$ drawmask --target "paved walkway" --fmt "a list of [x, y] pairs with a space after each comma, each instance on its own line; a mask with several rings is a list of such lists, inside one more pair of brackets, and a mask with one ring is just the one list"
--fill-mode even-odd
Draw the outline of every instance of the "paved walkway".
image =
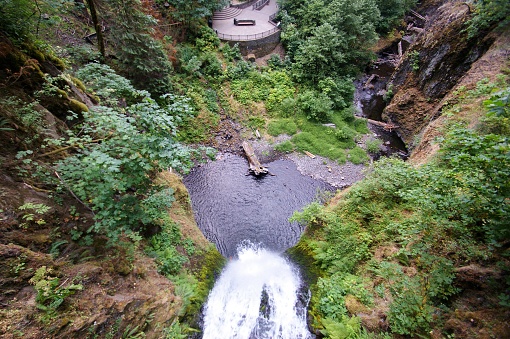
[[212, 28], [218, 33], [229, 35], [249, 35], [260, 34], [274, 29], [276, 26], [269, 21], [269, 17], [278, 11], [276, 0], [270, 0], [268, 4], [259, 10], [253, 10], [251, 5], [244, 9], [234, 18], [239, 19], [246, 19], [255, 20], [256, 24], [253, 26], [235, 26], [233, 18], [222, 20], [217, 20], [213, 19], [213, 24]]

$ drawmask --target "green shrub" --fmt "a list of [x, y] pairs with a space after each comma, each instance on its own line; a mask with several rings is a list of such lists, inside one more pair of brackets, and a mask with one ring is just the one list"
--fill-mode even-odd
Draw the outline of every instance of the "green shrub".
[[229, 65], [227, 68], [226, 73], [227, 78], [231, 80], [238, 80], [242, 79], [248, 75], [255, 67], [252, 63], [242, 60], [240, 60], [233, 65]]
[[280, 119], [278, 120], [273, 120], [268, 123], [267, 131], [269, 135], [276, 136], [283, 134], [292, 135], [296, 134], [298, 129], [296, 124], [293, 120], [289, 119]]
[[149, 95], [144, 91], [139, 91], [134, 88], [129, 80], [115, 73], [115, 71], [107, 65], [98, 63], [89, 63], [76, 71], [76, 75], [88, 89], [93, 90], [95, 95], [96, 95], [103, 101], [105, 105], [115, 105], [122, 101], [126, 100], [129, 105], [136, 102]]
[[300, 111], [306, 116], [308, 120], [316, 122], [327, 122], [331, 121], [331, 117], [333, 113], [333, 103], [329, 97], [325, 94], [312, 90], [308, 90], [304, 92], [299, 94], [297, 98], [297, 105]]
[[156, 263], [158, 266], [158, 271], [164, 275], [169, 276], [177, 274], [181, 269], [183, 264], [189, 260], [186, 257], [177, 251], [176, 246], [181, 243], [181, 236], [177, 225], [173, 224], [170, 228], [173, 230], [169, 230], [168, 227], [161, 232], [151, 237], [149, 243], [149, 247], [145, 250], [148, 254], [156, 259]]
[[25, 130], [30, 130], [36, 133], [41, 133], [47, 126], [42, 114], [36, 108], [39, 103], [37, 101], [29, 102], [24, 102], [16, 97], [6, 97], [0, 99], [0, 107], [3, 111], [7, 112], [11, 115], [10, 118], [22, 126]]
[[226, 60], [230, 62], [232, 62], [236, 60], [240, 60], [242, 59], [242, 55], [239, 49], [239, 45], [237, 43], [233, 46], [231, 46], [227, 43], [224, 43], [220, 48], [220, 50], [223, 54]]
[[353, 99], [355, 88], [353, 79], [349, 77], [340, 77], [336, 79], [330, 78], [332, 77], [328, 77], [319, 81], [317, 86], [320, 91], [326, 95], [333, 103], [332, 109], [337, 110], [343, 110], [351, 106]]
[[235, 79], [231, 83], [231, 87], [237, 100], [244, 104], [249, 104], [247, 103], [264, 101], [267, 109], [270, 111], [276, 111], [285, 99], [293, 97], [295, 90], [293, 83], [289, 76], [286, 72], [268, 70], [262, 73], [254, 71], [249, 72]]
[[195, 39], [195, 44], [196, 48], [202, 52], [215, 52], [220, 45], [220, 41], [217, 35], [212, 29], [206, 26], [200, 26], [197, 35]]
[[510, 21], [510, 9], [507, 2], [504, 0], [493, 0], [489, 1], [481, 0], [477, 0], [475, 3], [475, 9], [474, 14], [471, 19], [466, 22], [466, 30], [468, 34], [468, 38], [473, 38], [486, 31], [496, 26], [502, 27]]
[[292, 97], [287, 97], [282, 100], [280, 104], [275, 110], [276, 111], [278, 116], [285, 118], [292, 117], [296, 115], [296, 104], [297, 106], [296, 100]]
[[[180, 171], [185, 171], [190, 168], [192, 151], [174, 140], [178, 123], [193, 114], [187, 99], [169, 94], [161, 97], [158, 103], [149, 97], [147, 92], [134, 90], [127, 80], [117, 76], [106, 66], [89, 65], [84, 73], [88, 75], [87, 83], [101, 91], [105, 103], [109, 103], [114, 107], [102, 106], [94, 106], [89, 112], [83, 112], [83, 121], [75, 126], [75, 131], [69, 131], [67, 137], [51, 141], [51, 145], [75, 150], [72, 155], [55, 163], [54, 169], [58, 174], [60, 191], [69, 191], [94, 213], [95, 222], [86, 232], [104, 234], [114, 243], [123, 234], [139, 240], [139, 232], [148, 226], [160, 223], [173, 200], [171, 191], [153, 184], [152, 180], [158, 172], [170, 168]], [[128, 103], [126, 107], [118, 106], [124, 97]], [[75, 233], [75, 241], [82, 234], [80, 230]], [[93, 69], [97, 69], [102, 72], [92, 76]], [[32, 155], [26, 152], [20, 157]], [[31, 161], [37, 159], [26, 159], [23, 161]], [[106, 80], [99, 75], [105, 74]]]
[[361, 119], [357, 118], [353, 120], [353, 126], [356, 131], [361, 134], [366, 134], [370, 132], [370, 131], [368, 128], [367, 123], [365, 119]]
[[265, 120], [263, 117], [257, 116], [250, 116], [248, 119], [248, 126], [253, 129], [259, 129], [265, 126]]
[[416, 50], [414, 50], [409, 52], [409, 56], [408, 56], [411, 67], [414, 72], [416, 72], [419, 70], [420, 66], [420, 53]]
[[484, 106], [487, 110], [487, 114], [483, 120], [483, 125], [481, 126], [482, 132], [504, 135], [510, 135], [510, 88], [507, 88], [494, 94], [488, 99], [483, 102]]
[[279, 54], [271, 54], [271, 55], [267, 62], [268, 66], [272, 69], [281, 69], [285, 67], [285, 63], [281, 58]]
[[350, 150], [348, 156], [348, 160], [354, 164], [359, 164], [366, 163], [369, 159], [365, 150], [360, 147], [356, 146], [356, 147]]
[[292, 143], [289, 141], [285, 141], [283, 142], [278, 144], [274, 147], [277, 151], [285, 153], [289, 153], [293, 151], [294, 151], [294, 147]]
[[335, 131], [334, 132], [335, 137], [340, 141], [345, 141], [352, 140], [357, 133], [353, 130], [348, 127], [344, 124], [341, 125], [336, 127]]
[[201, 71], [200, 73], [211, 78], [213, 80], [219, 79], [223, 72], [222, 66], [215, 53], [211, 52], [201, 54], [200, 61], [201, 65], [200, 69]]
[[382, 144], [382, 140], [378, 139], [370, 139], [366, 141], [366, 148], [368, 152], [372, 153], [376, 153], [380, 152], [380, 147]]

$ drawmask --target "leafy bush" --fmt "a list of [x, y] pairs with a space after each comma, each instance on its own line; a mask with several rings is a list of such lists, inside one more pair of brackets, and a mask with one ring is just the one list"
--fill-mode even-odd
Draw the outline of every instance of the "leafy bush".
[[506, 0], [493, 0], [489, 1], [485, 0], [475, 0], [475, 15], [468, 21], [466, 30], [469, 38], [472, 38], [483, 32], [485, 32], [498, 24], [500, 28], [510, 22], [510, 9]]
[[505, 135], [510, 135], [510, 88], [506, 88], [505, 90], [499, 91], [483, 102], [484, 106], [487, 110], [487, 114], [483, 121], [481, 128], [483, 132]]
[[292, 117], [296, 115], [296, 100], [292, 97], [287, 97], [282, 100], [280, 104], [276, 109], [278, 117], [279, 116], [285, 118]]
[[220, 50], [223, 54], [226, 60], [232, 62], [236, 60], [240, 60], [242, 59], [242, 55], [239, 49], [239, 45], [237, 43], [233, 46], [230, 46], [227, 42], [220, 47]]
[[396, 26], [404, 17], [404, 16], [410, 9], [416, 5], [417, 0], [376, 0], [377, 7], [378, 7], [381, 14], [381, 20], [376, 24], [376, 28], [379, 33], [386, 33], [390, 31], [392, 27]]
[[220, 41], [218, 37], [212, 29], [206, 26], [200, 26], [197, 36], [195, 39], [195, 46], [202, 52], [214, 52], [220, 46]]
[[264, 101], [267, 109], [271, 111], [274, 111], [278, 109], [280, 104], [286, 99], [294, 96], [295, 89], [292, 81], [287, 73], [283, 71], [276, 71], [268, 70], [262, 73], [251, 71], [231, 82], [231, 87], [237, 100], [243, 104]]
[[254, 69], [254, 65], [252, 63], [242, 60], [239, 61], [233, 65], [229, 65], [227, 68], [226, 73], [227, 78], [231, 80], [237, 80], [241, 79], [245, 77]]
[[352, 140], [357, 133], [346, 125], [347, 124], [341, 124], [335, 128], [334, 133], [335, 137], [340, 141], [345, 141]]
[[297, 98], [297, 105], [299, 109], [307, 118], [309, 120], [316, 122], [327, 122], [331, 121], [331, 117], [333, 113], [333, 103], [329, 97], [325, 94], [312, 90], [308, 90], [304, 92], [299, 94]]
[[285, 153], [289, 153], [293, 151], [294, 151], [294, 147], [292, 143], [289, 141], [285, 141], [283, 142], [278, 144], [274, 147], [277, 151]]
[[[68, 137], [57, 140], [52, 140], [50, 146], [76, 150], [72, 155], [56, 163], [55, 168], [62, 190], [69, 191], [95, 213], [95, 224], [86, 232], [104, 234], [113, 242], [124, 234], [137, 239], [138, 233], [148, 226], [161, 223], [164, 218], [165, 210], [173, 201], [172, 192], [153, 184], [152, 180], [158, 172], [171, 168], [180, 171], [185, 171], [191, 167], [191, 157], [195, 152], [188, 148], [184, 147], [174, 140], [176, 134], [177, 124], [192, 113], [186, 99], [169, 94], [161, 97], [159, 104], [148, 96], [147, 92], [134, 90], [126, 80], [114, 75], [110, 69], [103, 66], [89, 65], [83, 74], [94, 74], [87, 78], [87, 83], [97, 89], [101, 83], [101, 95], [106, 103], [112, 103], [113, 107], [96, 106], [83, 113], [83, 122], [75, 126], [76, 132], [70, 131]], [[126, 98], [128, 105], [124, 108], [117, 104], [120, 98]], [[105, 75], [106, 80], [93, 71], [97, 68]]]
[[83, 83], [87, 88], [93, 90], [95, 95], [96, 95], [103, 100], [105, 105], [115, 105], [126, 99], [127, 104], [132, 104], [148, 96], [147, 92], [138, 90], [134, 88], [129, 80], [115, 73], [115, 71], [107, 65], [98, 63], [90, 63], [77, 70], [76, 75]]
[[187, 258], [176, 250], [176, 246], [182, 243], [180, 230], [178, 225], [168, 220], [167, 220], [161, 232], [151, 237], [149, 241], [149, 245], [146, 249], [146, 252], [151, 256], [155, 258], [158, 266], [158, 271], [162, 274], [169, 276], [177, 274], [180, 270], [183, 264], [187, 262]]
[[342, 110], [350, 107], [353, 100], [354, 93], [355, 89], [353, 79], [349, 77], [339, 77], [335, 79], [330, 77], [326, 77], [318, 82], [318, 89], [332, 100], [334, 110]]
[[382, 145], [382, 141], [379, 139], [369, 139], [371, 140], [367, 140], [365, 144], [366, 144], [366, 148], [368, 152], [373, 153], [378, 153], [380, 150], [380, 146]]
[[324, 327], [320, 332], [327, 338], [347, 338], [359, 338], [361, 331], [361, 322], [359, 317], [353, 317], [344, 316], [339, 320], [335, 320], [328, 318], [323, 319], [322, 323]]
[[281, 59], [280, 55], [276, 54], [271, 54], [270, 58], [268, 59], [267, 63], [270, 68], [275, 70], [284, 68], [286, 66], [284, 61]]
[[283, 134], [292, 135], [296, 134], [298, 129], [296, 124], [293, 120], [289, 119], [280, 119], [278, 120], [274, 120], [269, 122], [267, 129], [268, 134], [272, 135], [273, 136], [277, 136]]
[[369, 159], [369, 158], [364, 150], [360, 147], [356, 146], [356, 147], [350, 150], [348, 156], [348, 160], [354, 164], [359, 164], [366, 163]]
[[0, 107], [4, 112], [8, 112], [10, 118], [21, 125], [26, 130], [30, 130], [36, 133], [41, 133], [47, 127], [43, 117], [42, 113], [35, 109], [39, 102], [35, 101], [30, 103], [26, 103], [22, 101], [16, 97], [6, 97], [0, 99]]

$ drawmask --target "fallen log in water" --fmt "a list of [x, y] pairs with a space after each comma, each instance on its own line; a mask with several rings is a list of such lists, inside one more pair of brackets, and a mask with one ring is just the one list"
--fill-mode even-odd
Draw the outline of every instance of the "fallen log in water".
[[392, 131], [394, 129], [398, 129], [399, 127], [399, 126], [392, 123], [385, 123], [380, 121], [376, 121], [371, 119], [366, 119], [368, 123], [370, 123], [374, 125], [380, 126], [384, 128], [386, 130]]
[[266, 167], [262, 166], [254, 152], [253, 148], [247, 141], [243, 141], [242, 146], [248, 160], [249, 164], [249, 171], [253, 173], [253, 174], [257, 176], [261, 175], [266, 174], [268, 173], [268, 169]]

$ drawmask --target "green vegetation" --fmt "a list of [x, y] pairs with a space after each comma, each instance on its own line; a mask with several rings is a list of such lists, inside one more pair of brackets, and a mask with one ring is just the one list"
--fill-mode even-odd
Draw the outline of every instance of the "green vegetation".
[[181, 269], [183, 264], [189, 261], [187, 257], [177, 251], [176, 246], [183, 244], [182, 236], [178, 225], [169, 220], [166, 221], [161, 232], [151, 237], [146, 251], [150, 256], [155, 258], [158, 266], [158, 270], [162, 275], [171, 276], [177, 274]]
[[[151, 183], [155, 174], [168, 168], [186, 171], [191, 166], [191, 150], [182, 146], [174, 140], [177, 123], [183, 116], [190, 115], [192, 111], [181, 98], [169, 94], [161, 97], [160, 104], [150, 98], [147, 92], [135, 90], [127, 81], [114, 81], [119, 78], [105, 65], [92, 65], [81, 68], [79, 75], [93, 88], [101, 88], [102, 92], [95, 93], [106, 103], [113, 103], [124, 99], [129, 105], [123, 109], [117, 106], [94, 106], [87, 112], [83, 112], [84, 122], [76, 125], [77, 134], [70, 130], [66, 138], [48, 140], [48, 147], [72, 148], [76, 150], [74, 154], [55, 164], [53, 170], [59, 174], [59, 187], [64, 191], [70, 191], [94, 212], [96, 223], [86, 231], [107, 235], [109, 241], [115, 241], [123, 234], [137, 239], [140, 231], [164, 218], [165, 207], [169, 207], [172, 201], [172, 193]], [[109, 76], [101, 78], [96, 71], [98, 67]]]
[[28, 203], [24, 204], [17, 209], [23, 211], [28, 211], [24, 212], [22, 217], [23, 223], [19, 225], [24, 228], [28, 227], [32, 221], [38, 225], [42, 225], [47, 222], [41, 217], [52, 208], [44, 204], [34, 203]]
[[466, 30], [469, 38], [472, 38], [484, 33], [497, 26], [503, 27], [510, 22], [510, 9], [506, 0], [477, 0], [473, 2], [475, 7], [474, 14], [471, 20], [468, 21]]
[[[420, 336], [430, 332], [433, 325], [455, 310], [449, 308], [449, 300], [460, 291], [455, 284], [455, 267], [492, 260], [502, 242], [510, 236], [508, 227], [510, 188], [509, 180], [510, 152], [508, 125], [510, 86], [497, 91], [493, 86], [483, 85], [489, 98], [483, 103], [487, 114], [475, 131], [460, 123], [449, 126], [436, 160], [418, 168], [397, 159], [384, 159], [375, 163], [373, 169], [364, 180], [355, 185], [335, 206], [327, 207], [313, 204], [294, 216], [294, 220], [308, 223], [308, 235], [303, 238], [298, 248], [308, 248], [322, 273], [314, 285], [311, 309], [315, 326], [331, 338], [342, 329], [354, 328], [347, 337], [355, 337], [361, 330], [354, 320], [347, 320], [361, 309], [367, 310], [376, 308], [381, 299], [391, 300], [387, 313], [390, 330], [394, 334]], [[464, 100], [474, 100], [481, 92], [479, 87], [463, 96]]]
[[369, 139], [371, 140], [367, 140], [365, 144], [366, 144], [366, 148], [369, 153], [373, 153], [374, 154], [379, 152], [380, 150], [380, 146], [382, 145], [382, 141], [379, 139]]
[[[176, 319], [163, 325], [166, 338], [182, 338], [194, 331], [191, 326], [224, 260], [213, 247], [205, 248], [184, 237], [180, 223], [170, 217], [167, 210], [179, 200], [179, 191], [154, 181], [160, 173], [169, 169], [185, 174], [194, 162], [214, 153], [210, 149], [185, 146], [212, 142], [220, 120], [226, 117], [274, 137], [285, 134], [290, 138], [274, 147], [281, 152], [306, 151], [341, 162], [367, 163], [369, 154], [379, 151], [380, 141], [366, 141], [366, 151], [356, 144], [368, 130], [365, 120], [355, 118], [351, 104], [354, 91], [353, 79], [375, 58], [370, 49], [380, 34], [387, 34], [416, 0], [339, 0], [281, 0], [282, 41], [286, 49], [286, 60], [273, 54], [264, 68], [243, 60], [238, 47], [222, 43], [204, 21], [213, 11], [227, 4], [225, 0], [119, 1], [0, 0], [0, 29], [7, 56], [0, 100], [0, 132], [10, 136], [6, 144], [18, 151], [17, 156], [0, 160], [30, 188], [55, 199], [57, 209], [35, 202], [17, 202], [13, 211], [23, 236], [32, 229], [54, 228], [38, 247], [60, 261], [66, 252], [74, 263], [86, 263], [106, 248], [114, 253], [111, 274], [144, 276], [133, 264], [140, 248], [153, 258], [160, 273], [174, 282], [180, 306]], [[509, 88], [482, 81], [474, 91], [459, 91], [459, 100], [489, 95], [484, 103], [487, 113], [474, 131], [461, 123], [452, 124], [441, 143], [442, 151], [433, 163], [416, 168], [400, 160], [388, 159], [376, 163], [368, 178], [354, 187], [333, 208], [314, 204], [293, 218], [308, 223], [308, 232], [298, 245], [315, 281], [311, 306], [313, 325], [327, 337], [380, 337], [361, 329], [361, 320], [353, 315], [376, 308], [383, 299], [391, 301], [385, 311], [392, 335], [426, 336], [435, 320], [442, 321], [454, 307], [449, 303], [459, 290], [455, 284], [456, 267], [491, 260], [508, 233], [509, 121]], [[31, 282], [37, 291], [36, 302], [45, 325], [57, 318], [72, 295], [84, 286], [58, 276], [40, 262], [36, 267], [24, 254], [9, 264], [8, 270], [18, 281]], [[508, 22], [508, 7], [504, 1], [475, 1], [475, 14], [466, 29], [471, 37]], [[116, 319], [106, 337], [144, 338], [146, 327], [123, 324]], [[78, 31], [87, 34], [95, 32], [98, 46], [77, 44], [73, 39]], [[461, 113], [459, 105], [445, 105], [444, 116], [455, 117]], [[408, 56], [412, 69], [419, 72], [419, 52], [411, 51]], [[499, 304], [509, 307], [508, 285], [501, 287]], [[94, 11], [103, 27], [87, 23]], [[390, 84], [384, 99], [390, 101], [393, 90]], [[57, 221], [65, 208], [70, 213]], [[55, 43], [62, 36], [71, 41]]]
[[269, 135], [276, 136], [283, 134], [293, 135], [297, 133], [298, 129], [297, 125], [293, 120], [289, 119], [277, 119], [279, 120], [274, 120], [269, 122], [267, 129]]
[[57, 310], [64, 302], [67, 297], [73, 294], [77, 291], [83, 289], [82, 285], [73, 283], [65, 285], [67, 281], [61, 283], [58, 277], [51, 276], [52, 272], [51, 270], [46, 268], [46, 266], [43, 266], [36, 270], [34, 276], [29, 280], [34, 286], [37, 293], [35, 301], [37, 308], [44, 312], [43, 321], [47, 322], [57, 315]]

